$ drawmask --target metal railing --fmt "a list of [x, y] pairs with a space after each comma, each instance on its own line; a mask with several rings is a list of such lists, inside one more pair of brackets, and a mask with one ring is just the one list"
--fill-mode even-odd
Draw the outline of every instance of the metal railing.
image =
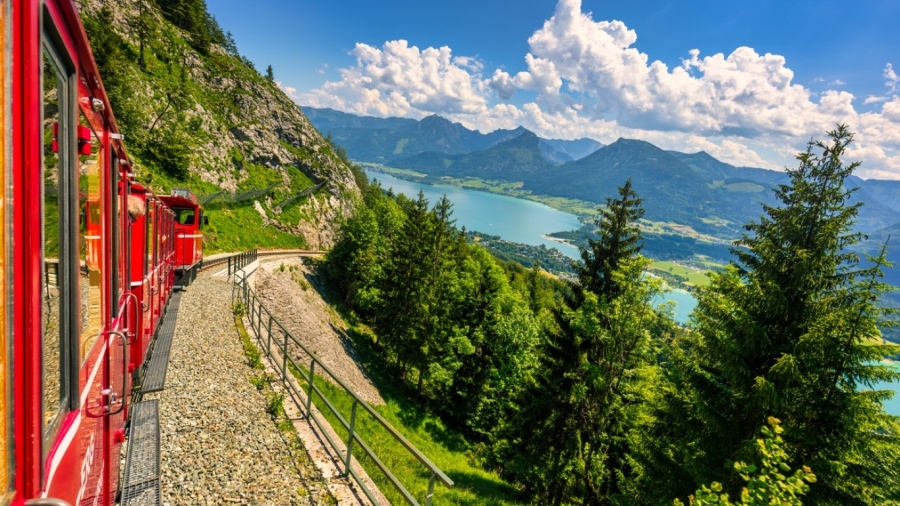
[[256, 261], [258, 257], [258, 249], [254, 249], [228, 257], [228, 276], [230, 277], [240, 270], [244, 267]]
[[[432, 505], [435, 483], [439, 481], [449, 487], [453, 487], [453, 481], [379, 414], [342, 381], [306, 347], [295, 338], [263, 305], [256, 293], [250, 288], [245, 276], [235, 274], [232, 300], [240, 297], [259, 346], [263, 348], [295, 405], [305, 418], [315, 424], [333, 449], [341, 458], [344, 476], [349, 475], [355, 480], [369, 500], [376, 505], [380, 504], [351, 464], [355, 451], [358, 455], [360, 450], [368, 457], [410, 505], [421, 505], [406, 487], [360, 436], [356, 429], [357, 415], [360, 408], [366, 412], [418, 461], [431, 473], [424, 504], [428, 506]], [[327, 377], [332, 383], [345, 391], [353, 399], [348, 423], [345, 413], [341, 413], [334, 404], [316, 384], [315, 379]], [[348, 433], [342, 450], [330, 432], [331, 425], [314, 411], [314, 407], [318, 410], [328, 409]], [[302, 379], [305, 383], [298, 388], [295, 382], [288, 380], [292, 377]], [[323, 406], [313, 402], [314, 395], [318, 396]], [[298, 362], [294, 355], [302, 355], [305, 359]]]

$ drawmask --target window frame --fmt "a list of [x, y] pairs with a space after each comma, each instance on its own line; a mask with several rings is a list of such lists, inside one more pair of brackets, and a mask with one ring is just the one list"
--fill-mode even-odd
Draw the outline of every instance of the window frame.
[[[78, 106], [78, 81], [75, 63], [70, 56], [54, 23], [45, 8], [41, 38], [41, 69], [48, 60], [57, 72], [58, 126], [58, 177], [59, 267], [57, 272], [59, 288], [60, 404], [55, 420], [48, 426], [42, 425], [41, 457], [45, 462], [67, 413], [79, 408], [79, 356], [80, 332], [79, 233], [78, 226], [80, 213], [77, 142], [76, 134], [79, 115]], [[45, 355], [43, 351], [43, 331], [45, 322], [41, 321], [41, 356], [42, 370]], [[42, 238], [45, 232], [43, 208], [40, 213]], [[41, 392], [45, 388], [43, 375], [41, 381]], [[46, 478], [42, 465], [42, 484]], [[46, 410], [41, 395], [42, 413]], [[40, 261], [44, 262], [44, 253], [42, 248]], [[43, 89], [43, 71], [41, 77], [41, 89]], [[41, 171], [44, 166], [42, 150]], [[41, 192], [42, 203], [46, 196]]]

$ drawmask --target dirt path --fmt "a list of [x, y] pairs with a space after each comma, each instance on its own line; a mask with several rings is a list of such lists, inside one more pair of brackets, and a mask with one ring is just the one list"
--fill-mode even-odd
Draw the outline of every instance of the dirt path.
[[256, 274], [255, 288], [264, 305], [282, 325], [361, 398], [371, 405], [382, 405], [384, 401], [359, 364], [351, 344], [346, 335], [346, 324], [327, 304], [312, 284], [315, 279], [311, 269], [304, 264], [301, 258], [295, 257], [272, 260], [262, 260]]

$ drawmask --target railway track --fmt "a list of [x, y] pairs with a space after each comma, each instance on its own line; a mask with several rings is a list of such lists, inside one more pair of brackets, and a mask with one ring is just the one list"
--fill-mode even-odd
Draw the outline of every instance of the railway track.
[[[257, 251], [256, 258], [273, 257], [288, 255], [315, 256], [323, 256], [325, 252], [317, 250], [288, 249], [282, 250], [273, 250]], [[203, 271], [216, 266], [227, 264], [229, 258], [239, 255], [241, 253], [232, 253], [230, 254], [216, 255], [211, 258], [205, 258], [200, 270]]]

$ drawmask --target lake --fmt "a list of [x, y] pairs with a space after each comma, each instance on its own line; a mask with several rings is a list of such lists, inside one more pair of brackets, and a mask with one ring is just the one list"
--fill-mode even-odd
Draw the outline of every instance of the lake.
[[[457, 227], [499, 236], [506, 240], [532, 245], [544, 245], [549, 248], [557, 248], [564, 254], [574, 259], [580, 259], [578, 248], [569, 244], [550, 240], [543, 237], [550, 233], [578, 229], [581, 225], [575, 215], [557, 210], [541, 203], [482, 191], [460, 188], [447, 185], [428, 185], [405, 180], [383, 173], [366, 171], [370, 178], [379, 180], [385, 189], [392, 188], [395, 193], [402, 193], [411, 198], [415, 198], [421, 190], [432, 206], [444, 195], [453, 203], [453, 216], [457, 221]], [[662, 303], [669, 299], [675, 302], [675, 320], [685, 324], [696, 303], [691, 294], [684, 290], [671, 290], [656, 303]]]
[[498, 236], [509, 241], [538, 246], [543, 245], [549, 248], [555, 247], [568, 256], [578, 258], [577, 248], [569, 244], [553, 241], [542, 237], [550, 233], [578, 229], [581, 225], [575, 215], [560, 211], [538, 202], [480, 191], [444, 185], [428, 185], [397, 178], [387, 174], [367, 171], [369, 177], [380, 181], [384, 189], [393, 188], [395, 193], [402, 193], [414, 200], [421, 190], [432, 207], [444, 194], [453, 204], [453, 218], [457, 219], [456, 227]]
[[[393, 188], [395, 193], [403, 193], [414, 199], [421, 190], [432, 206], [445, 194], [453, 204], [453, 215], [459, 227], [499, 236], [507, 240], [527, 244], [554, 247], [573, 259], [579, 258], [577, 247], [543, 238], [549, 233], [576, 229], [581, 227], [577, 217], [537, 202], [480, 191], [442, 185], [427, 185], [400, 179], [387, 174], [367, 171], [370, 178], [379, 180], [384, 188]], [[696, 305], [696, 301], [690, 293], [684, 290], [677, 289], [666, 293], [655, 302], [660, 303], [670, 300], [675, 302], [675, 321], [684, 324], [689, 320], [689, 315]], [[900, 393], [884, 406], [889, 413], [900, 416]], [[896, 390], [900, 391], [900, 386], [893, 385]], [[875, 388], [883, 388], [882, 384]]]

